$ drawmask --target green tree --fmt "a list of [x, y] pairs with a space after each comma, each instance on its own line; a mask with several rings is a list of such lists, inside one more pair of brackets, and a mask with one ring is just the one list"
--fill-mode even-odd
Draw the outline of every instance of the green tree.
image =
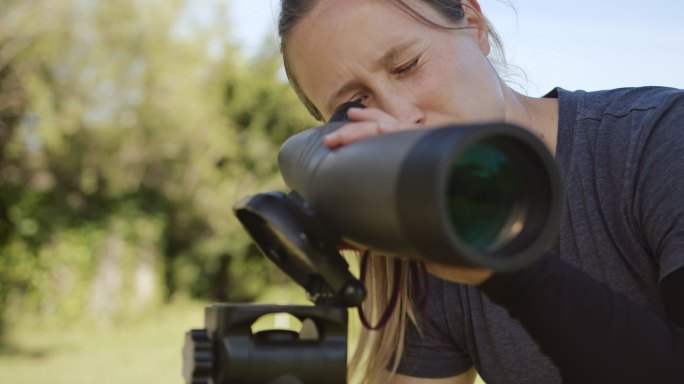
[[285, 279], [261, 258], [231, 212], [233, 204], [246, 195], [284, 187], [277, 172], [276, 156], [280, 143], [293, 132], [315, 125], [282, 78], [278, 51], [273, 41], [265, 41], [262, 56], [245, 58], [231, 42], [227, 9], [217, 2], [209, 17], [195, 17], [193, 3], [174, 0], [87, 2], [73, 0], [0, 1], [0, 203], [0, 306], [7, 313], [56, 313], [66, 320], [86, 315], [105, 322], [141, 312], [179, 294], [222, 300], [252, 300], [266, 284]]

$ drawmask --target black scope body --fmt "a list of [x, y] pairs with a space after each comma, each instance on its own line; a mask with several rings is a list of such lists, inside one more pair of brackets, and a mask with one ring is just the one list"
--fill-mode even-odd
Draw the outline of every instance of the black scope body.
[[556, 238], [563, 204], [563, 195], [560, 178], [553, 156], [539, 139], [525, 129], [506, 123], [467, 125], [453, 125], [435, 128], [421, 128], [378, 136], [330, 150], [323, 143], [323, 137], [347, 122], [335, 122], [295, 134], [285, 142], [279, 154], [279, 165], [285, 183], [306, 201], [326, 230], [348, 243], [360, 248], [411, 259], [449, 264], [482, 267], [504, 272], [519, 269], [540, 257]]

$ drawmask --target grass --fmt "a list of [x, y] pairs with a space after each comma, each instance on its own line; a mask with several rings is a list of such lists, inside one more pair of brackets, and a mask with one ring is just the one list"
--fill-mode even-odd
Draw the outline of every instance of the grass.
[[[138, 384], [175, 383], [182, 384], [182, 349], [186, 331], [195, 328], [204, 328], [204, 308], [208, 303], [179, 302], [161, 308], [157, 313], [135, 321], [121, 322], [115, 326], [99, 327], [84, 321], [61, 327], [30, 319], [12, 328], [5, 346], [0, 349], [0, 383], [27, 384], [75, 384], [88, 383], [109, 384], [134, 383]], [[281, 304], [309, 304], [301, 288], [290, 285], [266, 290], [258, 301], [262, 303]]]
[[23, 326], [14, 329], [9, 338], [9, 346], [0, 351], [0, 381], [14, 384], [33, 383], [69, 384], [88, 383], [110, 384], [131, 383], [183, 383], [181, 371], [182, 363], [181, 350], [186, 330], [203, 327], [203, 303], [187, 303], [165, 307], [155, 316], [109, 328], [82, 325], [63, 328], [47, 327], [42, 328]]

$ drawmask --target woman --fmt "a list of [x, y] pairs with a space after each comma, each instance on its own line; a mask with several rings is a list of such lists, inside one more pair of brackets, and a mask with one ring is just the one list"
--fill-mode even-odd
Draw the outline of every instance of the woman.
[[[281, 46], [288, 77], [312, 115], [326, 121], [340, 104], [355, 100], [367, 107], [348, 110], [351, 122], [325, 138], [325, 145], [333, 148], [389, 132], [450, 124], [504, 121], [525, 127], [538, 136], [556, 156], [568, 197], [558, 242], [538, 264], [515, 274], [503, 275], [482, 269], [428, 265], [428, 307], [421, 310], [409, 288], [421, 278], [410, 277], [408, 262], [402, 262], [401, 295], [397, 310], [383, 329], [362, 335], [360, 349], [369, 359], [365, 372], [367, 382], [422, 383], [472, 383], [475, 369], [489, 383], [622, 382], [684, 382], [684, 305], [679, 298], [684, 291], [684, 206], [679, 201], [684, 194], [684, 134], [684, 92], [662, 88], [625, 89], [590, 93], [555, 90], [543, 98], [530, 98], [514, 91], [500, 78], [490, 58], [499, 41], [475, 0], [283, 0], [280, 22]], [[392, 262], [374, 254], [368, 284], [374, 311], [381, 311], [387, 303], [392, 280]]]

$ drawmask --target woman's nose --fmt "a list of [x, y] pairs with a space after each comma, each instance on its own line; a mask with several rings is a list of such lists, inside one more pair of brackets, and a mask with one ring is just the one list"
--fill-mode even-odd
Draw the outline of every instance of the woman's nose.
[[385, 111], [393, 116], [403, 123], [421, 125], [425, 125], [426, 116], [423, 110], [410, 98], [402, 97], [398, 95], [391, 95], [385, 99], [382, 106]]

